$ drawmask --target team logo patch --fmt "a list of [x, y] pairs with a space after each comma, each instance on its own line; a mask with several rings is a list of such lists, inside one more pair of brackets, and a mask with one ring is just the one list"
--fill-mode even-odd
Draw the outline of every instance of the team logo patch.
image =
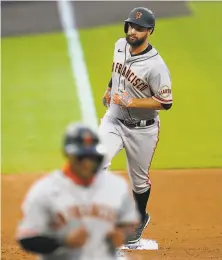
[[89, 146], [93, 144], [93, 138], [91, 134], [89, 133], [84, 133], [83, 137], [83, 141], [84, 145]]
[[170, 90], [169, 86], [168, 86], [164, 85], [166, 86], [162, 86], [159, 91], [158, 93], [160, 97], [161, 96], [162, 98], [166, 98], [169, 97], [171, 93], [171, 88]]
[[141, 12], [136, 12], [135, 18], [137, 19], [137, 20], [141, 18], [142, 14]]

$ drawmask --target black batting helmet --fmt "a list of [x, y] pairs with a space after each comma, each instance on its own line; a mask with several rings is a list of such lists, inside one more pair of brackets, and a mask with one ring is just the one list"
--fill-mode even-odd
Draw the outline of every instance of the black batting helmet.
[[138, 8], [134, 8], [129, 14], [129, 17], [123, 22], [125, 22], [124, 27], [124, 32], [127, 33], [128, 31], [129, 22], [130, 23], [136, 24], [138, 25], [149, 29], [153, 29], [154, 31], [155, 23], [155, 17], [152, 11], [146, 8], [142, 7], [136, 7]]
[[65, 133], [63, 145], [63, 149], [65, 154], [68, 155], [72, 155], [78, 158], [78, 159], [82, 159], [88, 157], [94, 158], [96, 160], [101, 164], [105, 156], [105, 148], [101, 143], [100, 139], [97, 133], [89, 127], [84, 125], [80, 123], [71, 123], [67, 128]]

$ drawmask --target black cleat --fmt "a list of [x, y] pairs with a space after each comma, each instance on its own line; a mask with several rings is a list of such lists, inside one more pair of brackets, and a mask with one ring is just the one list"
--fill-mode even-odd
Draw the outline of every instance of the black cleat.
[[136, 228], [135, 233], [128, 241], [127, 244], [133, 244], [138, 242], [141, 238], [143, 231], [146, 227], [150, 221], [150, 217], [148, 213], [146, 213], [146, 216], [143, 222]]

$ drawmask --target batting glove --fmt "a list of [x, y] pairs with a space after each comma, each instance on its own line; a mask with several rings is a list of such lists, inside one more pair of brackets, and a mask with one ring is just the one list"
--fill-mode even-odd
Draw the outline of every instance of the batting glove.
[[113, 97], [113, 98], [112, 102], [115, 104], [116, 104], [120, 105], [124, 107], [128, 107], [132, 104], [133, 98], [131, 98], [127, 92], [123, 92], [125, 93], [119, 94], [115, 93]]
[[103, 105], [106, 107], [108, 107], [111, 101], [111, 88], [108, 87], [104, 94], [103, 99]]

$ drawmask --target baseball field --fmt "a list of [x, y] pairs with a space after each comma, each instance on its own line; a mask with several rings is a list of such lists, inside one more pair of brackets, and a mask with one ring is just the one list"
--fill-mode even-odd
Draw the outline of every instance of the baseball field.
[[[190, 13], [184, 16], [164, 17], [158, 19], [155, 32], [150, 41], [165, 59], [172, 74], [174, 103], [171, 110], [160, 112], [161, 122], [160, 140], [151, 166], [151, 177], [153, 185], [150, 202], [148, 208], [151, 215], [151, 222], [143, 237], [156, 240], [160, 248], [156, 251], [130, 251], [129, 255], [139, 260], [195, 260], [222, 259], [222, 193], [221, 189], [222, 177], [222, 122], [221, 118], [222, 106], [221, 98], [222, 44], [222, 31], [220, 27], [222, 20], [222, 2], [187, 2]], [[1, 41], [2, 59], [2, 111], [2, 154], [1, 158], [2, 200], [2, 260], [34, 259], [34, 257], [21, 251], [15, 243], [15, 228], [19, 220], [20, 214], [19, 208], [24, 195], [28, 188], [37, 178], [62, 165], [64, 161], [61, 151], [61, 136], [67, 123], [78, 120], [82, 118], [76, 87], [72, 74], [65, 35], [61, 32], [3, 37]], [[114, 24], [93, 26], [89, 28], [80, 28], [79, 32], [98, 119], [102, 117], [105, 111], [101, 101], [102, 95], [110, 78], [114, 41], [123, 36], [123, 22]], [[113, 161], [111, 168], [127, 178], [125, 155], [122, 151]]]

